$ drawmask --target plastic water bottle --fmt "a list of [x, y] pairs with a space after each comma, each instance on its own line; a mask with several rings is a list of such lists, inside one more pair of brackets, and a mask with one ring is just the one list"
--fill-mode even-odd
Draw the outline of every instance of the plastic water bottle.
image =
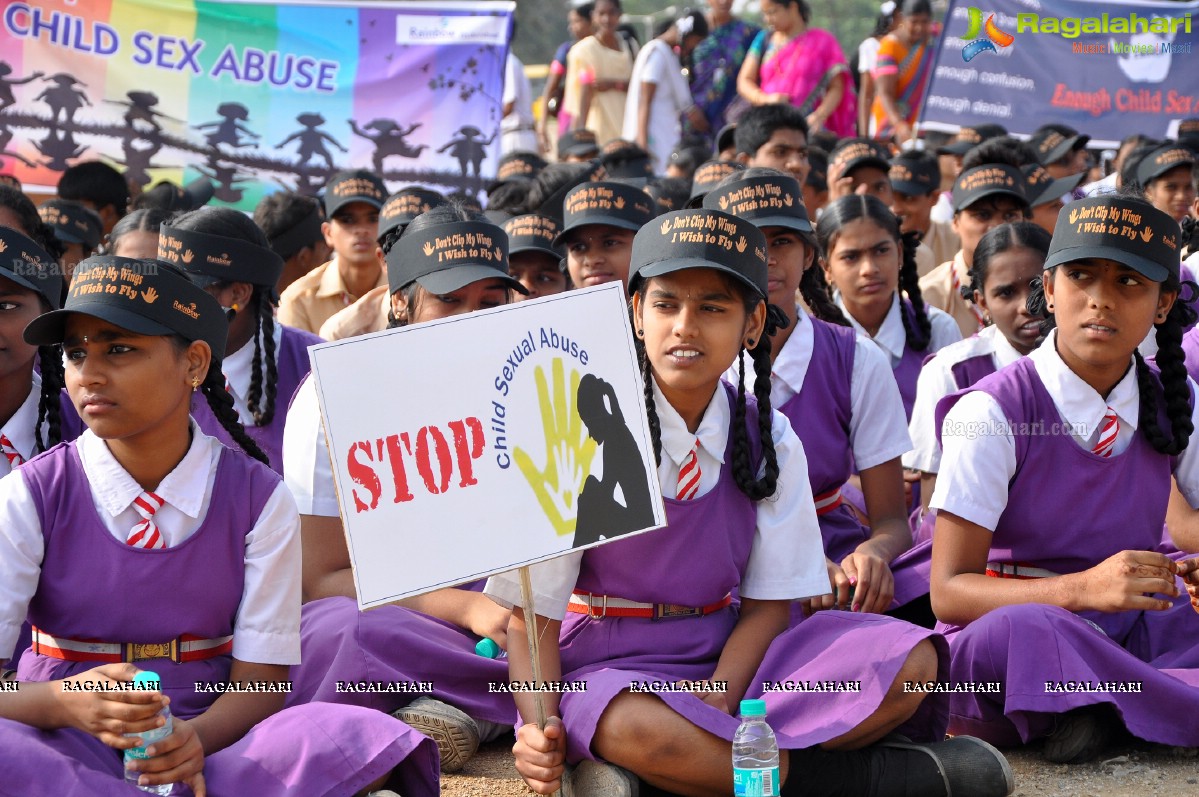
[[735, 735], [733, 744], [734, 792], [735, 797], [775, 797], [779, 796], [779, 753], [776, 737], [766, 721], [766, 706], [764, 700], [742, 700], [740, 706], [742, 721]]
[[[142, 773], [128, 769], [131, 762], [150, 758], [146, 753], [147, 748], [171, 735], [173, 731], [172, 716], [168, 707], [163, 707], [159, 713], [165, 720], [164, 726], [139, 733], [124, 734], [128, 736], [139, 737], [143, 740], [141, 746], [125, 750], [124, 754], [125, 770], [125, 781], [145, 792], [157, 795], [171, 795], [173, 791], [173, 784], [138, 786], [138, 778]], [[147, 690], [157, 690], [161, 689], [159, 674], [149, 671], [140, 671], [134, 678], [133, 683], [139, 688]]]

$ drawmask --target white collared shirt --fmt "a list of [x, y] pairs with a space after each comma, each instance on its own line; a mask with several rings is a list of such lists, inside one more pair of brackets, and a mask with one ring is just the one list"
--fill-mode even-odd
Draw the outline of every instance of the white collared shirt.
[[[785, 416], [774, 411], [772, 433], [780, 472], [775, 496], [757, 503], [757, 528], [750, 556], [738, 590], [741, 597], [764, 600], [789, 600], [824, 594], [830, 590], [823, 551], [823, 545], [807, 474], [807, 464], [802, 445]], [[677, 411], [667, 402], [655, 384], [654, 397], [661, 428], [661, 462], [656, 471], [665, 495], [673, 495], [680, 467], [699, 440], [697, 457], [701, 473], [698, 495], [703, 496], [718, 484], [732, 416], [730, 402], [721, 386], [716, 390], [695, 433], [691, 433]], [[536, 614], [553, 619], [562, 620], [580, 569], [583, 552], [578, 551], [531, 567]], [[485, 593], [508, 608], [521, 604], [520, 580], [515, 570], [489, 578]]]
[[[299, 623], [301, 598], [300, 583], [301, 554], [298, 517], [291, 497], [284, 485], [278, 483], [246, 538], [244, 587], [234, 626], [233, 657], [246, 662], [285, 665], [300, 663]], [[44, 552], [44, 540], [36, 505], [19, 471], [0, 480], [0, 661], [11, 655], [28, 606], [37, 589]], [[201, 526], [213, 499], [218, 458], [223, 447], [219, 441], [202, 433], [193, 421], [191, 444], [181, 463], [164, 478], [154, 492], [166, 501], [154, 518], [170, 549], [181, 544]], [[77, 441], [79, 455], [90, 486], [90, 498], [109, 532], [123, 542], [131, 528], [141, 520], [132, 503], [144, 490], [113, 456], [106, 443], [87, 429]], [[238, 496], [219, 496], [221, 501], [237, 501]]]
[[296, 503], [300, 514], [325, 517], [340, 517], [332, 467], [322, 423], [315, 385], [310, 374], [299, 384], [286, 417], [283, 441], [283, 460], [284, 480]]
[[[876, 335], [871, 337], [865, 329], [847, 310], [838, 291], [834, 293], [834, 300], [854, 329], [874, 342], [889, 356], [892, 369], [898, 366], [906, 350], [907, 338], [900, 310], [898, 292], [893, 294], [891, 306]], [[955, 320], [943, 311], [929, 305], [925, 306], [931, 329], [930, 340], [926, 353], [931, 354], [952, 343], [961, 340], [961, 333]]]
[[[911, 448], [903, 403], [886, 357], [881, 349], [859, 332], [856, 337], [850, 387], [850, 410], [849, 435], [854, 461], [859, 472], [901, 456]], [[802, 308], [797, 308], [797, 321], [794, 329], [772, 365], [770, 405], [777, 409], [798, 394], [802, 388], [813, 356], [815, 335], [814, 322]], [[752, 359], [744, 353], [747, 394], [752, 392], [756, 383]], [[735, 366], [726, 371], [725, 379], [736, 386], [738, 372]]]
[[[1002, 409], [993, 397], [977, 390], [964, 396], [949, 412], [944, 422], [942, 465], [930, 506], [936, 509], [943, 509], [987, 529], [994, 530], [1007, 504], [1009, 482], [1016, 472], [1015, 442]], [[1104, 415], [1109, 405], [1116, 413], [1120, 424], [1112, 456], [1123, 454], [1136, 434], [1140, 407], [1136, 370], [1130, 357], [1130, 368], [1105, 400], [1066, 365], [1056, 350], [1056, 329], [1029, 356], [1058, 413], [1078, 445], [1090, 451], [1099, 438]], [[1180, 491], [1192, 506], [1199, 506], [1199, 445], [1189, 445], [1180, 456], [1174, 475]], [[1192, 415], [1199, 428], [1199, 401]], [[968, 433], [950, 434], [953, 429], [972, 430]]]
[[941, 398], [959, 390], [952, 369], [958, 363], [977, 356], [990, 355], [998, 370], [1017, 361], [1022, 356], [993, 324], [985, 328], [976, 335], [945, 347], [923, 366], [917, 382], [916, 396], [909, 428], [913, 449], [902, 458], [904, 467], [932, 474], [938, 473], [941, 459], [941, 448], [937, 442], [935, 430], [935, 409]]
[[[253, 415], [249, 409], [248, 400], [251, 383], [255, 341], [253, 337], [236, 352], [224, 358], [220, 364], [234, 402], [234, 406], [244, 426], [255, 426]], [[267, 354], [265, 346], [259, 345], [260, 365], [263, 383], [262, 397], [259, 404], [264, 406], [266, 393], [265, 384], [267, 370]], [[274, 350], [277, 358], [281, 348], [283, 325], [275, 322], [273, 329]], [[282, 402], [291, 397], [278, 397]], [[261, 329], [256, 335], [261, 339]]]
[[[7, 437], [15, 450], [27, 461], [35, 455], [36, 449], [35, 427], [37, 423], [41, 389], [41, 377], [35, 370], [30, 393], [12, 416], [0, 429], [0, 433]], [[0, 455], [0, 476], [6, 475], [12, 471], [7, 458]], [[47, 432], [43, 429], [43, 436]]]

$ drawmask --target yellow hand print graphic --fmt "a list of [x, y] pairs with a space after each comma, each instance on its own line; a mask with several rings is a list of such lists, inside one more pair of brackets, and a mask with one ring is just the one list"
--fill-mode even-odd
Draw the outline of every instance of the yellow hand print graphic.
[[543, 510], [559, 536], [573, 535], [576, 527], [578, 508], [578, 496], [589, 474], [597, 449], [597, 443], [587, 435], [576, 404], [580, 374], [572, 369], [568, 386], [562, 357], [552, 360], [552, 393], [543, 366], [537, 366], [534, 374], [545, 435], [545, 466], [539, 469], [528, 452], [520, 448], [514, 450], [515, 461], [536, 495]]

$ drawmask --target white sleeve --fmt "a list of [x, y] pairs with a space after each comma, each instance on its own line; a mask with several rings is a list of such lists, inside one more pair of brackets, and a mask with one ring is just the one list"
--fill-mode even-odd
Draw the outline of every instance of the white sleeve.
[[961, 398], [946, 416], [942, 430], [942, 465], [930, 503], [930, 508], [947, 511], [989, 530], [994, 530], [1007, 504], [1009, 483], [1016, 470], [1015, 441], [1010, 429], [1010, 424], [996, 400], [988, 394], [980, 391], [972, 391]]
[[300, 663], [301, 566], [301, 544], [299, 532], [299, 518], [294, 500], [286, 486], [280, 483], [267, 501], [253, 528], [246, 537], [244, 589], [234, 629], [233, 657], [243, 661], [264, 664], [293, 665]]
[[655, 47], [649, 49], [637, 80], [642, 83], [652, 83], [657, 85], [659, 90], [668, 80], [668, 59], [664, 57], [659, 48]]
[[901, 396], [886, 354], [876, 345], [862, 335], [858, 335], [855, 344], [854, 360], [851, 376], [851, 402], [850, 439], [857, 470], [861, 471], [904, 455], [912, 446], [908, 435], [905, 412]]
[[936, 440], [935, 414], [936, 406], [940, 399], [958, 389], [950, 366], [943, 357], [938, 356], [929, 361], [922, 369], [918, 377], [915, 400], [909, 427], [913, 448], [903, 459], [904, 466], [932, 474], [939, 473], [941, 458], [941, 449]]
[[515, 102], [517, 99], [517, 75], [516, 77], [517, 63], [510, 53], [505, 64], [504, 84], [501, 101], [501, 105], [505, 105], [510, 102]]
[[[550, 560], [530, 565], [530, 578], [534, 596], [534, 610], [537, 615], [560, 621], [565, 617], [567, 604], [576, 584], [584, 551], [574, 551]], [[504, 607], [511, 609], [522, 605], [522, 600], [519, 570], [512, 570], [489, 577], [484, 589], [485, 594]]]
[[805, 598], [828, 593], [830, 589], [820, 528], [818, 523], [807, 470], [807, 462], [803, 447], [786, 416], [773, 410], [772, 433], [780, 472], [775, 495], [757, 503], [757, 529], [743, 579], [739, 587], [740, 597], [763, 600], [788, 600]]
[[930, 343], [928, 349], [929, 353], [936, 352], [948, 345], [962, 339], [961, 331], [956, 320], [950, 315], [936, 308], [926, 305], [931, 327]]
[[869, 73], [875, 66], [878, 52], [880, 44], [879, 40], [872, 37], [869, 37], [860, 44], [858, 49], [859, 59], [859, 73]]
[[15, 471], [0, 480], [0, 662], [12, 657], [21, 626], [26, 618], [29, 603], [36, 591], [40, 576], [40, 566], [44, 556], [44, 541], [37, 508], [20, 471]]
[[310, 375], [301, 384], [296, 392], [285, 421], [283, 448], [284, 480], [294, 499], [300, 514], [327, 517], [340, 517], [332, 470], [314, 382]]
[[[1180, 493], [1185, 497], [1192, 508], [1199, 508], [1199, 441], [1192, 435], [1191, 442], [1179, 457], [1178, 464], [1174, 474]], [[1196, 400], [1192, 413], [1192, 418], [1195, 424], [1195, 428], [1199, 431], [1199, 400]], [[1189, 380], [1193, 394], [1199, 394], [1199, 388], [1193, 380]]]

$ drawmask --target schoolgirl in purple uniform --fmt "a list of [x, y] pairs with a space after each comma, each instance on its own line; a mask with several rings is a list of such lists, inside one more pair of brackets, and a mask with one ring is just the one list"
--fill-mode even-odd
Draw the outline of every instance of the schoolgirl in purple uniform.
[[[921, 497], [925, 511], [934, 489], [941, 456], [934, 420], [937, 403], [945, 396], [969, 387], [984, 377], [1016, 361], [1033, 350], [1043, 334], [1043, 319], [1029, 312], [1027, 299], [1042, 271], [1051, 236], [1042, 228], [1029, 221], [997, 226], [983, 235], [974, 251], [968, 299], [983, 312], [987, 325], [977, 334], [941, 349], [924, 364], [917, 382], [917, 392], [909, 429], [914, 448], [903, 456], [904, 467], [921, 473]], [[915, 543], [931, 541], [935, 513], [925, 512], [915, 528]]]
[[[813, 267], [817, 246], [796, 179], [773, 169], [751, 168], [724, 179], [704, 199], [705, 208], [723, 208], [761, 228], [768, 242], [768, 303], [781, 308], [790, 322], [771, 337], [771, 405], [787, 416], [804, 446], [816, 508], [835, 594], [826, 596], [830, 602], [839, 598], [846, 608], [870, 612], [886, 612], [897, 593], [891, 563], [911, 547], [899, 457], [910, 449], [903, 405], [883, 351], [842, 321], [840, 325], [813, 318], [796, 302], [797, 290], [813, 305], [825, 304], [830, 315], [841, 316], [822, 287], [814, 283], [821, 270]], [[860, 472], [871, 526], [866, 526], [842, 498], [841, 489], [855, 469]], [[927, 592], [927, 574], [900, 590], [899, 604]], [[736, 366], [724, 375], [729, 382], [737, 379]], [[855, 588], [854, 601], [847, 600], [850, 587]]]
[[[731, 746], [740, 698], [763, 696], [781, 747], [782, 794], [1007, 794], [1012, 786], [1006, 764], [995, 750], [967, 738], [923, 746], [877, 742], [898, 726], [930, 739], [942, 739], [935, 703], [909, 694], [883, 703], [884, 696], [908, 677], [934, 679], [939, 668], [934, 634], [904, 623], [907, 634], [893, 643], [903, 654], [874, 658], [868, 652], [883, 617], [843, 612], [819, 612], [789, 630], [791, 600], [827, 593], [829, 585], [802, 445], [785, 416], [770, 409], [770, 336], [786, 317], [768, 304], [766, 238], [747, 221], [715, 210], [689, 210], [662, 215], [635, 235], [629, 288], [659, 478], [675, 498], [667, 498], [668, 527], [569, 555], [532, 567], [543, 679], [586, 682], [586, 690], [542, 694], [550, 721], [543, 730], [535, 723], [520, 726], [514, 751], [518, 770], [534, 792], [549, 793], [561, 783], [566, 761], [579, 765], [569, 777], [575, 795], [630, 795], [638, 779], [676, 793], [727, 793], [732, 782]], [[514, 610], [508, 637], [512, 679], [532, 681], [527, 626], [515, 573], [490, 578], [486, 592]], [[774, 681], [854, 677], [859, 667], [872, 673], [860, 694], [824, 695], [820, 702], [768, 689]], [[747, 397], [742, 374], [734, 388], [720, 378], [746, 349], [756, 372], [755, 398]], [[683, 681], [717, 682], [714, 692], [634, 692], [631, 683], [670, 684]], [[707, 229], [710, 222], [730, 243], [673, 240], [675, 230]], [[535, 715], [531, 694], [516, 696], [525, 722]], [[967, 769], [981, 786], [973, 791], [958, 781]], [[943, 744], [962, 756], [952, 764]], [[740, 605], [729, 602], [735, 588]]]
[[[389, 780], [418, 794], [436, 794], [437, 778], [433, 746], [397, 720], [370, 712], [316, 704], [281, 712], [287, 667], [299, 660], [299, 543], [295, 505], [279, 477], [262, 464], [263, 454], [238, 425], [219, 366], [228, 324], [218, 304], [171, 265], [100, 256], [79, 263], [64, 308], [36, 318], [24, 331], [29, 344], [64, 346], [67, 391], [89, 428], [76, 442], [56, 446], [0, 481], [0, 651], [6, 657], [25, 612], [34, 625], [34, 645], [22, 655], [17, 674], [21, 688], [0, 701], [0, 768], [9, 780], [46, 793], [114, 795], [133, 791], [123, 781], [121, 751], [138, 745], [137, 734], [160, 726], [159, 710], [169, 704], [174, 717], [173, 734], [147, 748], [151, 757], [134, 765], [141, 784], [186, 783], [197, 796], [353, 794]], [[189, 419], [190, 397], [200, 389], [245, 455], [204, 434]], [[161, 692], [118, 692], [143, 666], [161, 675]]]
[[[1002, 695], [952, 695], [951, 731], [977, 733], [998, 743], [1015, 744], [1046, 737], [1045, 756], [1056, 762], [1078, 762], [1093, 757], [1120, 724], [1138, 738], [1171, 745], [1199, 746], [1199, 649], [1195, 645], [1199, 620], [1180, 593], [1176, 575], [1194, 570], [1158, 552], [1172, 476], [1191, 506], [1199, 506], [1199, 452], [1189, 442], [1197, 420], [1193, 384], [1187, 377], [1180, 345], [1183, 326], [1194, 319], [1179, 293], [1179, 227], [1173, 219], [1137, 197], [1111, 196], [1076, 200], [1060, 215], [1045, 264], [1043, 300], [1034, 294], [1034, 313], [1042, 302], [1057, 327], [1030, 355], [940, 402], [937, 413], [943, 449], [941, 468], [931, 506], [938, 511], [933, 547], [932, 602], [951, 645], [954, 681], [1003, 683]], [[1156, 368], [1144, 362], [1136, 347], [1155, 328], [1158, 350]]]
[[[274, 288], [283, 268], [283, 261], [271, 248], [264, 234], [250, 218], [232, 209], [208, 207], [186, 213], [161, 226], [159, 241], [159, 259], [175, 263], [220, 303], [230, 317], [228, 342], [222, 363], [227, 389], [245, 429], [267, 456], [269, 464], [277, 473], [283, 473], [282, 448], [286, 404], [311, 368], [307, 348], [323, 341], [315, 334], [276, 323], [275, 310], [279, 300]], [[203, 401], [193, 400], [193, 413], [202, 430], [229, 445], [229, 437]]]
[[[510, 731], [515, 719], [515, 705], [509, 695], [489, 692], [487, 683], [505, 680], [507, 662], [476, 655], [475, 646], [485, 636], [504, 648], [509, 613], [471, 588], [445, 589], [360, 613], [314, 386], [309, 378], [302, 383], [289, 410], [285, 438], [286, 479], [300, 505], [304, 560], [304, 605], [301, 629], [304, 664], [292, 672], [296, 685], [289, 704], [314, 700], [355, 704], [393, 713], [437, 742], [443, 772], [459, 770], [483, 742]], [[508, 303], [509, 292], [527, 290], [507, 272], [508, 239], [502, 229], [454, 202], [430, 209], [384, 239], [391, 297], [391, 326], [423, 323]], [[434, 248], [438, 238], [456, 233], [490, 237], [503, 252], [502, 261], [472, 257], [433, 258], [424, 254], [425, 247]], [[338, 689], [338, 681], [432, 682], [431, 696], [408, 692], [373, 693]]]

